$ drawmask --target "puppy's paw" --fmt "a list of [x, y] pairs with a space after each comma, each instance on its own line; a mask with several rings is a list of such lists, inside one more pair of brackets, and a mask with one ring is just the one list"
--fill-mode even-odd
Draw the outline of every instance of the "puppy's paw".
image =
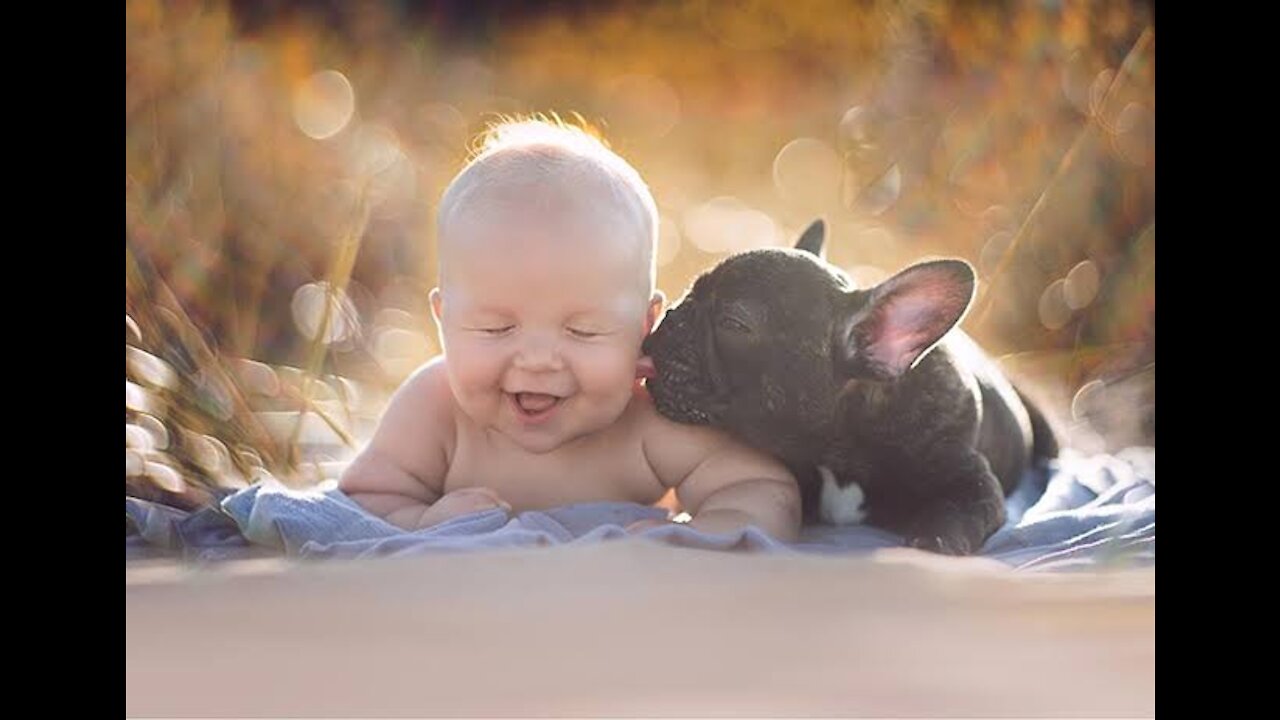
[[980, 549], [984, 539], [975, 521], [954, 509], [945, 509], [927, 513], [912, 524], [905, 534], [905, 539], [908, 546], [936, 553], [955, 556], [965, 556], [974, 554]]
[[965, 556], [972, 555], [973, 551], [968, 540], [961, 536], [936, 534], [934, 535], [920, 535], [907, 538], [907, 546], [940, 554], [955, 556]]

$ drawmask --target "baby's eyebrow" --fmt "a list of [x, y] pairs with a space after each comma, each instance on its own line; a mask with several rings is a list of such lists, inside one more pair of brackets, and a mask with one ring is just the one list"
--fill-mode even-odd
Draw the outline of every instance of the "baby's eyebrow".
[[590, 314], [603, 315], [617, 319], [625, 318], [638, 309], [642, 309], [642, 304], [638, 304], [634, 298], [624, 295], [619, 295], [610, 300], [579, 309], [574, 315], [586, 315]]
[[478, 305], [463, 308], [468, 312], [475, 314], [484, 314], [507, 315], [513, 314], [510, 309], [501, 306], [485, 305]]
[[592, 306], [573, 310], [569, 314], [570, 317], [577, 317], [589, 315], [597, 315], [614, 314], [613, 309], [603, 306]]
[[620, 321], [626, 318], [628, 308], [622, 303], [614, 303], [613, 306], [602, 305], [585, 308], [572, 312], [569, 316], [569, 320], [599, 319], [613, 321]]

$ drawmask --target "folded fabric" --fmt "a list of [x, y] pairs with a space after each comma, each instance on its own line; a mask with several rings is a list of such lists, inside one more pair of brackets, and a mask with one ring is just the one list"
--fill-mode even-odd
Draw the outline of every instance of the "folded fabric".
[[[126, 559], [172, 554], [203, 561], [272, 554], [311, 558], [392, 556], [422, 553], [592, 543], [629, 536], [623, 528], [637, 520], [666, 517], [663, 510], [629, 503], [595, 502], [511, 515], [496, 509], [459, 517], [430, 528], [409, 533], [366, 512], [330, 482], [307, 491], [292, 490], [270, 478], [223, 497], [218, 505], [191, 513], [126, 496]], [[1155, 448], [1131, 448], [1114, 455], [1084, 456], [1068, 452], [1046, 466], [1028, 472], [1008, 501], [1008, 520], [987, 542], [979, 553], [1021, 570], [1091, 569], [1107, 564], [1154, 565], [1155, 515]], [[704, 533], [682, 524], [667, 524], [637, 534], [654, 541], [694, 548], [764, 552], [856, 553], [903, 545], [901, 537], [869, 526], [808, 526], [795, 543], [782, 543], [754, 527], [722, 535]]]

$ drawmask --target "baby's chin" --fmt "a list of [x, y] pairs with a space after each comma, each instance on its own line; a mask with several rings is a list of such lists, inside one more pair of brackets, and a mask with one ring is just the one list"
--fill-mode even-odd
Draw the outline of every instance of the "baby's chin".
[[546, 432], [530, 432], [522, 428], [499, 427], [497, 429], [504, 437], [521, 450], [528, 453], [538, 455], [548, 454], [565, 448], [586, 437], [600, 431], [598, 427], [587, 430]]
[[526, 424], [509, 415], [496, 425], [495, 429], [520, 449], [531, 454], [546, 454], [569, 447], [582, 440], [597, 435], [615, 425], [622, 418], [634, 394], [630, 392], [615, 412], [611, 409], [588, 418], [572, 417], [571, 413], [581, 410], [580, 403], [587, 402], [599, 403], [599, 399], [590, 399], [574, 396], [561, 400], [556, 412], [565, 411], [565, 416], [543, 426]]

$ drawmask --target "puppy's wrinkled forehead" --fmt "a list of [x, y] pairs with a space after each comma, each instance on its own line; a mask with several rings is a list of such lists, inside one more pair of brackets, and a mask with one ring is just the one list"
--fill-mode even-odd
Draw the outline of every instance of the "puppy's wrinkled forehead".
[[693, 288], [692, 298], [700, 302], [724, 303], [747, 299], [765, 303], [773, 311], [790, 317], [771, 318], [780, 321], [812, 316], [815, 310], [829, 306], [831, 299], [853, 287], [848, 277], [804, 252], [789, 249], [770, 248], [746, 252], [726, 259], [712, 272], [700, 278]]

